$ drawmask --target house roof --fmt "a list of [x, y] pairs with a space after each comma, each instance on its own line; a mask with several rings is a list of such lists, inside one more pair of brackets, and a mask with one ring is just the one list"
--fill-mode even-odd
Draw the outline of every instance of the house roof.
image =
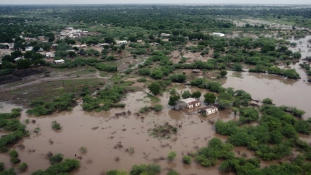
[[186, 99], [180, 100], [180, 101], [185, 103], [188, 104], [194, 104], [199, 102], [201, 102], [194, 98], [188, 98]]

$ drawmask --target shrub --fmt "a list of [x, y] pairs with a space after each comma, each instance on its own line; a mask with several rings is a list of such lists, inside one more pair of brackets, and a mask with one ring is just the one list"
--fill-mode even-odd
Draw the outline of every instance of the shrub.
[[133, 166], [131, 172], [130, 170], [130, 175], [140, 175], [144, 174], [149, 175], [154, 175], [161, 172], [161, 168], [160, 166], [155, 164], [151, 164], [147, 165], [142, 164], [140, 165], [135, 165]]
[[19, 165], [17, 169], [20, 171], [18, 172], [25, 172], [27, 170], [28, 166], [24, 161], [23, 163]]
[[78, 160], [72, 159], [66, 159], [66, 160], [60, 163], [56, 164], [53, 165], [48, 168], [44, 171], [42, 170], [38, 170], [32, 173], [32, 175], [40, 175], [47, 174], [52, 175], [65, 174], [70, 172], [78, 168], [79, 168], [80, 164]]
[[164, 107], [160, 104], [158, 104], [154, 106], [154, 111], [156, 112], [160, 112], [163, 108]]
[[273, 104], [272, 101], [272, 99], [268, 98], [264, 98], [266, 99], [263, 99], [262, 103], [267, 104]]
[[62, 128], [62, 126], [56, 121], [52, 121], [52, 129], [55, 130], [61, 130]]
[[191, 164], [191, 157], [189, 156], [184, 156], [183, 159], [183, 163], [186, 164]]
[[63, 154], [59, 154], [61, 153], [54, 155], [49, 158], [50, 164], [54, 164], [62, 162], [63, 158]]
[[174, 152], [171, 152], [169, 153], [167, 158], [169, 161], [173, 161], [173, 160], [176, 156], [176, 152], [172, 151]]
[[87, 148], [85, 147], [80, 147], [79, 149], [80, 153], [85, 154], [87, 152]]
[[1, 172], [5, 169], [4, 164], [3, 162], [0, 162], [0, 172]]
[[179, 175], [179, 173], [177, 171], [173, 170], [168, 170], [170, 171], [166, 174], [169, 175]]
[[111, 171], [107, 171], [106, 174], [107, 175], [125, 175], [129, 174], [125, 171], [121, 170], [109, 170]]
[[247, 123], [258, 120], [259, 116], [257, 111], [254, 109], [249, 107], [247, 108], [240, 108], [240, 117], [239, 119], [240, 123]]

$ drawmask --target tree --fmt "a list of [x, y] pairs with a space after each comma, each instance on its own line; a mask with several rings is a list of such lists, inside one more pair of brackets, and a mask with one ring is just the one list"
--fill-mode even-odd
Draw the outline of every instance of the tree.
[[17, 68], [21, 69], [25, 69], [30, 67], [31, 63], [28, 59], [21, 59], [17, 61]]
[[180, 98], [180, 96], [178, 95], [171, 95], [169, 99], [168, 105], [169, 103], [169, 105], [174, 107], [174, 110], [176, 105], [177, 105], [178, 101]]
[[268, 98], [264, 98], [266, 99], [263, 99], [262, 103], [267, 104], [273, 104], [272, 101], [272, 99]]
[[191, 93], [187, 90], [182, 93], [182, 97], [183, 99], [190, 98], [191, 97]]
[[239, 63], [234, 63], [233, 66], [232, 70], [233, 69], [235, 71], [242, 71], [242, 65]]
[[226, 70], [222, 70], [220, 73], [221, 77], [225, 77], [227, 75], [227, 71]]
[[204, 96], [204, 102], [210, 104], [211, 104], [215, 103], [216, 97], [213, 93], [206, 93]]
[[192, 93], [191, 97], [199, 99], [201, 96], [201, 92], [199, 91], [194, 91], [196, 92]]
[[159, 83], [155, 82], [151, 84], [148, 86], [148, 88], [154, 95], [158, 95], [160, 93], [161, 85], [160, 87]]

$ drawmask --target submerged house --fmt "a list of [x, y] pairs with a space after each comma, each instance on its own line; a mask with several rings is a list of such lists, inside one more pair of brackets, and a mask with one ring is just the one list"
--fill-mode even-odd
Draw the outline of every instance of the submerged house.
[[189, 109], [200, 106], [201, 104], [202, 103], [198, 100], [194, 98], [188, 98], [186, 99], [180, 100], [179, 103], [180, 107], [184, 107]]
[[210, 105], [211, 106], [206, 106], [201, 108], [200, 111], [200, 113], [204, 113], [208, 115], [213, 114], [217, 112], [218, 112], [218, 108], [216, 106]]

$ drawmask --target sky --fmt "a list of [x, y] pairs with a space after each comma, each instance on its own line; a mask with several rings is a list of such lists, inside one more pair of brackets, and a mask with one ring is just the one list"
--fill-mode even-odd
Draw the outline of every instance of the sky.
[[25, 4], [31, 5], [29, 4], [194, 4], [192, 3], [199, 4], [310, 4], [311, 6], [311, 0], [194, 0], [196, 1], [190, 0], [137, 0], [23, 0], [0, 0], [0, 5], [9, 4], [14, 4], [18, 5]]

